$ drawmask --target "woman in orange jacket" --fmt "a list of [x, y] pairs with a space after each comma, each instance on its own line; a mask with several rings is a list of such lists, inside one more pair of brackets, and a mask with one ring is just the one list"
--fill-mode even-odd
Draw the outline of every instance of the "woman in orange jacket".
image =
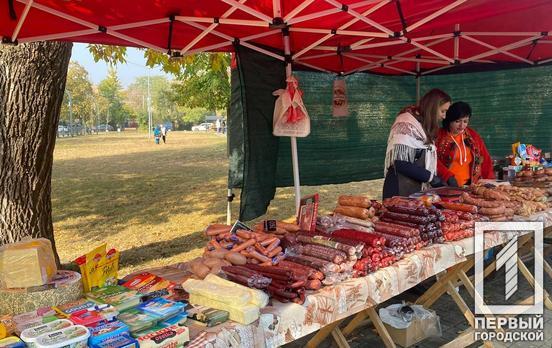
[[446, 117], [443, 121], [443, 127], [439, 130], [436, 143], [438, 160], [437, 167], [439, 177], [450, 186], [462, 186], [476, 183], [481, 179], [495, 179], [491, 158], [483, 140], [477, 132], [468, 126], [471, 115], [471, 107], [467, 103], [459, 101], [451, 105], [447, 112]]

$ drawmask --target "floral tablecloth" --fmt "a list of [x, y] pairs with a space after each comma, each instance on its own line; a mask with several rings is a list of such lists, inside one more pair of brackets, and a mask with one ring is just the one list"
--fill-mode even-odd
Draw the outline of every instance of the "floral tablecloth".
[[[311, 292], [303, 305], [275, 302], [261, 310], [260, 319], [247, 327], [231, 321], [213, 328], [191, 327], [191, 336], [193, 340], [188, 347], [196, 348], [203, 347], [276, 347], [295, 340], [318, 330], [331, 323], [355, 314], [398, 295], [428, 278], [466, 260], [466, 256], [474, 254], [474, 237], [458, 241], [433, 245], [412, 253], [393, 265], [379, 270], [365, 277], [352, 279]], [[514, 236], [518, 236], [527, 232], [503, 231], [492, 231], [485, 233], [485, 249], [504, 244]], [[552, 209], [527, 217], [516, 217], [515, 221], [544, 221], [544, 228], [552, 226]]]

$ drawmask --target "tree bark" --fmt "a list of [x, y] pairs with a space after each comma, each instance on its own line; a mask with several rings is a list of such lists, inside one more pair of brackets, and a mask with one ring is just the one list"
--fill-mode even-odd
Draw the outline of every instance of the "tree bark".
[[61, 105], [63, 97], [72, 44], [64, 42], [39, 42], [14, 46], [0, 46], [0, 245], [18, 241], [25, 237], [43, 237], [51, 240], [55, 250], [51, 205], [51, 179], [54, 149]]

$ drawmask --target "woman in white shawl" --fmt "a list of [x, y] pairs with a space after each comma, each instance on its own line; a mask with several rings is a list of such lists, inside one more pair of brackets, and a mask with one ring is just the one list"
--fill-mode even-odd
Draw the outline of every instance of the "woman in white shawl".
[[405, 108], [400, 112], [391, 128], [388, 140], [386, 153], [384, 173], [385, 178], [383, 190], [383, 198], [395, 196], [408, 196], [413, 193], [423, 190], [431, 186], [443, 186], [437, 174], [437, 157], [434, 143], [439, 126], [440, 121], [444, 119], [451, 102], [451, 97], [440, 89], [432, 89], [421, 98], [418, 105]]

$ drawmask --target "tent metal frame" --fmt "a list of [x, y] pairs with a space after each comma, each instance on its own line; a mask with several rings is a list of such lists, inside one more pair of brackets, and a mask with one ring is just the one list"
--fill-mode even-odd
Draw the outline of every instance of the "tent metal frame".
[[[300, 15], [315, 0], [305, 0], [282, 18], [282, 0], [273, 0], [273, 12], [271, 16], [256, 10], [247, 4], [247, 0], [219, 0], [230, 6], [220, 17], [208, 17], [178, 16], [127, 23], [106, 27], [87, 21], [38, 3], [33, 0], [15, 0], [26, 5], [10, 38], [2, 39], [11, 43], [67, 39], [101, 33], [121, 39], [132, 45], [151, 49], [177, 57], [185, 56], [203, 52], [220, 50], [236, 43], [277, 59], [286, 62], [286, 75], [290, 76], [292, 63], [327, 73], [349, 74], [383, 68], [414, 76], [417, 78], [463, 64], [473, 62], [493, 64], [493, 60], [483, 59], [494, 55], [502, 54], [528, 65], [537, 65], [552, 62], [552, 59], [533, 61], [510, 52], [518, 48], [533, 44], [551, 44], [552, 40], [544, 40], [548, 35], [548, 31], [538, 32], [461, 32], [458, 25], [449, 33], [417, 37], [411, 34], [430, 22], [467, 2], [467, 0], [455, 0], [446, 6], [405, 27], [403, 31], [396, 33], [368, 16], [390, 4], [394, 4], [395, 0], [362, 0], [346, 5], [337, 0], [324, 0], [331, 8], [308, 14]], [[122, 33], [125, 29], [149, 27], [171, 22], [177, 21], [198, 29], [201, 33], [182, 48], [176, 52]], [[41, 11], [83, 26], [83, 30], [20, 38], [20, 32], [31, 9]], [[333, 72], [316, 63], [317, 58], [331, 57], [332, 55], [344, 57], [368, 64], [346, 71]], [[347, 13], [351, 18], [348, 22], [337, 28], [311, 28], [299, 26], [301, 23], [326, 17], [341, 12]], [[267, 31], [242, 37], [232, 37], [216, 29], [226, 25], [266, 28]], [[255, 40], [283, 33], [284, 55], [273, 52], [256, 44]], [[296, 209], [299, 207], [300, 188], [297, 147], [295, 138], [291, 137]], [[414, 47], [392, 56], [371, 55], [364, 50], [395, 45], [408, 45]], [[321, 36], [304, 47], [292, 50], [290, 37], [294, 33], [320, 34]], [[479, 45], [488, 50], [464, 59], [460, 58], [461, 43], [465, 41]], [[323, 44], [336, 35], [356, 37], [360, 39], [346, 47], [328, 46]], [[515, 37], [517, 41], [497, 47], [486, 42], [480, 37]], [[454, 55], [451, 57], [431, 47], [452, 39], [454, 43]], [[208, 35], [223, 39], [220, 43], [197, 47], [198, 43]], [[347, 30], [351, 26], [360, 21], [368, 25], [376, 31]], [[402, 62], [416, 62], [416, 69], [412, 71], [394, 66]], [[230, 18], [237, 10], [249, 14], [253, 19]], [[421, 63], [437, 64], [441, 66], [426, 70], [421, 70]], [[358, 13], [358, 9], [371, 5], [374, 5], [368, 9]], [[331, 51], [327, 53], [316, 53], [320, 51]], [[383, 40], [374, 43], [375, 39]], [[425, 52], [422, 57], [420, 51]]]

